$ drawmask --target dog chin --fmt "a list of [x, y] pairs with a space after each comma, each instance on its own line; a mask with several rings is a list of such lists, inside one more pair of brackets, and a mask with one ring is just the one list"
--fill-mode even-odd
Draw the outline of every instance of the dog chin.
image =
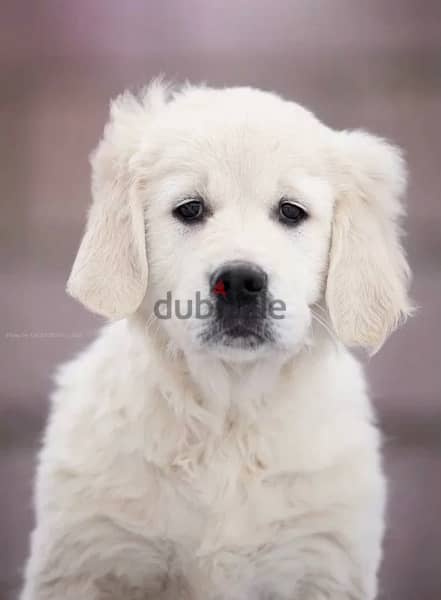
[[233, 329], [217, 330], [216, 333], [206, 333], [200, 338], [201, 345], [201, 349], [224, 361], [238, 363], [251, 362], [273, 354], [276, 350], [275, 340], [271, 337], [262, 333], [249, 330], [239, 331], [238, 327]]
[[257, 344], [248, 343], [246, 340], [241, 341], [236, 338], [232, 343], [226, 342], [221, 342], [205, 343], [204, 346], [205, 350], [215, 357], [225, 362], [232, 363], [249, 363], [264, 358], [273, 354], [274, 349], [269, 342], [264, 342]]

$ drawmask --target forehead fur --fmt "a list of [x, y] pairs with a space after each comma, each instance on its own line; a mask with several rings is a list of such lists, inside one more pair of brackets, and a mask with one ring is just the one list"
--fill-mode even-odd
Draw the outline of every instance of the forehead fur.
[[264, 132], [276, 131], [278, 136], [282, 130], [292, 134], [296, 129], [300, 134], [307, 131], [317, 135], [324, 127], [312, 113], [295, 103], [287, 101], [274, 94], [249, 88], [235, 88], [221, 89], [198, 88], [188, 87], [173, 95], [169, 102], [164, 104], [162, 110], [158, 111], [156, 121], [163, 127], [181, 130], [192, 130], [193, 134], [200, 134], [207, 133], [212, 129], [222, 127], [228, 132], [238, 128]]
[[312, 113], [296, 103], [285, 100], [276, 94], [251, 88], [241, 87], [218, 89], [202, 87], [187, 87], [173, 94], [168, 104], [169, 110], [169, 116], [184, 112], [189, 115], [193, 114], [199, 118], [222, 119], [226, 117], [230, 119], [253, 119], [260, 116], [265, 116], [273, 120], [280, 116], [280, 112], [283, 111], [283, 119], [290, 116], [301, 121], [311, 121], [318, 122]]
[[244, 87], [218, 90], [202, 87], [186, 87], [178, 91], [162, 88], [162, 97], [158, 102], [158, 90], [150, 86], [145, 93], [142, 103], [150, 113], [148, 124], [138, 123], [139, 147], [138, 161], [132, 161], [154, 177], [157, 167], [177, 166], [201, 173], [214, 167], [220, 172], [224, 166], [232, 176], [235, 172], [261, 173], [264, 168], [267, 174], [286, 171], [301, 168], [312, 174], [322, 174], [331, 130], [321, 123], [312, 113], [296, 103], [284, 100], [275, 94]]

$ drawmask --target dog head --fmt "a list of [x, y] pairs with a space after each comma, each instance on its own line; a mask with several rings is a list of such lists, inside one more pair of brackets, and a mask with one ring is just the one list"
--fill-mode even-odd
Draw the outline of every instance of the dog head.
[[326, 127], [304, 108], [271, 94], [246, 88], [218, 90], [188, 87], [176, 92], [156, 82], [137, 98], [125, 93], [112, 104], [110, 120], [93, 158], [93, 201], [85, 233], [68, 282], [68, 291], [94, 312], [116, 320], [140, 310], [152, 320], [184, 351], [211, 352], [226, 360], [246, 360], [277, 351], [292, 353], [313, 339], [313, 320], [325, 321], [342, 343], [377, 349], [409, 310], [407, 287], [409, 271], [400, 242], [401, 197], [405, 187], [405, 168], [399, 151], [385, 141], [361, 131], [337, 132]]

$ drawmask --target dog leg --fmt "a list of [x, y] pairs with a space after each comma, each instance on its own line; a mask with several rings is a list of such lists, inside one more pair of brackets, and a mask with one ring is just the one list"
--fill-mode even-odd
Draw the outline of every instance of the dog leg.
[[185, 582], [175, 568], [175, 548], [168, 540], [150, 539], [126, 531], [105, 519], [90, 519], [84, 522], [72, 524], [68, 528], [63, 524], [61, 532], [41, 523], [33, 534], [31, 555], [26, 569], [25, 585], [19, 600], [170, 600], [190, 600], [191, 596]]

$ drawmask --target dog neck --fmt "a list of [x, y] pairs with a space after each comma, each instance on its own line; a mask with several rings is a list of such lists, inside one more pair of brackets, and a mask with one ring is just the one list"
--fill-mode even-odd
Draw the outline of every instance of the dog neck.
[[184, 403], [186, 414], [199, 414], [210, 427], [221, 433], [229, 422], [254, 423], [269, 406], [269, 402], [282, 395], [283, 389], [295, 383], [296, 373], [305, 367], [307, 362], [321, 360], [324, 355], [333, 350], [331, 341], [323, 335], [315, 336], [313, 344], [306, 346], [293, 355], [276, 352], [249, 362], [229, 362], [207, 352], [185, 352], [172, 343], [162, 328], [153, 326], [146, 329], [145, 323], [139, 315], [134, 322], [138, 332], [142, 331], [143, 342], [147, 347], [149, 361], [155, 370], [157, 377], [159, 392], [175, 413], [182, 413]]

